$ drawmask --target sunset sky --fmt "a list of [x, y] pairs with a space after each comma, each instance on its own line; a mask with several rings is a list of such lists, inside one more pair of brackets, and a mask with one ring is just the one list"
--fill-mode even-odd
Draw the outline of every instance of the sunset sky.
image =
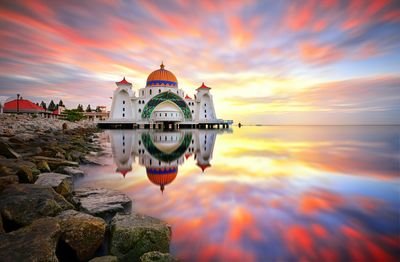
[[110, 109], [112, 92], [116, 87], [114, 83], [125, 77], [132, 83], [135, 90], [144, 87], [148, 74], [157, 69], [162, 61], [178, 78], [179, 86], [192, 97], [195, 89], [204, 82], [211, 88], [218, 117], [247, 123], [268, 124], [365, 124], [400, 123], [400, 2], [393, 0], [373, 0], [341, 1], [337, 0], [277, 1], [187, 1], [183, 0], [167, 1], [115, 1], [109, 0], [87, 1], [2, 1], [0, 5], [0, 96], [14, 96], [18, 93], [36, 102], [62, 99], [68, 107], [74, 107], [78, 104], [105, 105]]

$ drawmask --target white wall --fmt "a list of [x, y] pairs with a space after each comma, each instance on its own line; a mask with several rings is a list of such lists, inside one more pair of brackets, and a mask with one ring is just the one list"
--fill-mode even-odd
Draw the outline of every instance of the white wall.
[[129, 120], [127, 119], [133, 120], [134, 118], [134, 113], [132, 110], [132, 102], [129, 94], [127, 90], [123, 88], [118, 88], [114, 93], [112, 108], [110, 114], [110, 118], [113, 119], [124, 119]]

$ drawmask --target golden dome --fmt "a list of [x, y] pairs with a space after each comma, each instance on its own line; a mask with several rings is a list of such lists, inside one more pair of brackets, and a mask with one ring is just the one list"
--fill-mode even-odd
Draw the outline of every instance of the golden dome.
[[162, 64], [160, 65], [160, 69], [154, 71], [148, 76], [146, 84], [146, 87], [158, 86], [167, 87], [177, 87], [178, 85], [177, 79], [173, 73], [163, 68], [165, 67], [162, 62]]

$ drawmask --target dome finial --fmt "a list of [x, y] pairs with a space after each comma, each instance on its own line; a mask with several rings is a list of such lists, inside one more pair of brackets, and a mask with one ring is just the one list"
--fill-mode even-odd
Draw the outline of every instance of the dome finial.
[[164, 67], [163, 60], [160, 66], [161, 69], [164, 69], [165, 65]]

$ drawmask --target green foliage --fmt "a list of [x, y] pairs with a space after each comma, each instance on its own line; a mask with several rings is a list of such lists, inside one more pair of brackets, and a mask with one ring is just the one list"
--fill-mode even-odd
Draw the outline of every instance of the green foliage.
[[51, 100], [50, 104], [49, 102], [48, 110], [50, 111], [54, 111], [56, 108], [56, 106], [53, 100]]
[[96, 108], [96, 112], [101, 112], [101, 110], [100, 106], [97, 106]]
[[84, 112], [83, 107], [83, 105], [79, 104], [78, 105], [76, 110], [79, 112]]
[[66, 116], [66, 120], [67, 120], [72, 122], [79, 121], [85, 118], [85, 117], [82, 112], [78, 111], [78, 109], [72, 109], [70, 110], [64, 110], [63, 112]]
[[63, 101], [61, 99], [58, 104], [58, 106], [64, 106]]
[[86, 112], [91, 112], [92, 110], [90, 105], [89, 103], [86, 109]]
[[47, 110], [47, 106], [45, 102], [43, 100], [40, 105], [40, 106], [46, 110]]

